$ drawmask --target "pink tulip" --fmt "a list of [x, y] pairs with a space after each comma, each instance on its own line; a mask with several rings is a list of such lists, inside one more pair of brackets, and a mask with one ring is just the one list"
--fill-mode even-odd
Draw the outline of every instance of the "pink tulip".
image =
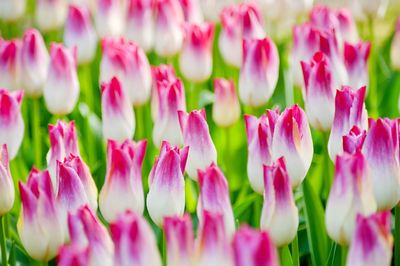
[[369, 84], [368, 60], [370, 55], [371, 44], [369, 42], [367, 43], [360, 42], [354, 45], [345, 42], [344, 47], [344, 62], [349, 76], [348, 85], [353, 88], [358, 88], [364, 86], [368, 86]]
[[119, 0], [96, 0], [97, 3], [97, 7], [95, 15], [95, 23], [97, 32], [101, 38], [108, 36], [109, 37], [114, 37], [119, 36], [123, 33], [125, 26], [125, 22], [124, 5], [123, 1]]
[[353, 154], [357, 151], [362, 149], [362, 147], [364, 144], [366, 136], [367, 135], [366, 130], [362, 130], [358, 127], [354, 125], [347, 135], [342, 136], [343, 147], [343, 151], [347, 153]]
[[64, 24], [66, 19], [67, 13], [68, 1], [64, 0], [37, 0], [35, 8], [35, 21], [42, 33], [43, 32], [47, 32], [54, 31], [61, 28]]
[[0, 87], [2, 87], [12, 91], [20, 89], [21, 69], [21, 63], [20, 59], [21, 53], [21, 40], [2, 40], [0, 37]]
[[340, 9], [336, 11], [336, 16], [338, 20], [339, 24], [338, 31], [340, 32], [341, 36], [343, 42], [347, 42], [354, 43], [358, 41], [359, 41], [359, 35], [358, 37], [357, 27], [352, 14], [350, 10], [346, 9]]
[[0, 216], [2, 216], [9, 212], [13, 206], [15, 197], [14, 185], [10, 170], [9, 160], [7, 146], [6, 144], [2, 144], [0, 152]]
[[202, 23], [204, 20], [203, 15], [200, 4], [202, 0], [179, 0], [183, 11], [185, 22], [192, 23]]
[[[234, 83], [232, 80], [226, 80], [222, 78], [214, 79], [214, 88], [215, 100], [213, 106], [212, 113], [212, 117], [214, 121], [218, 126], [223, 127], [227, 127], [231, 126], [236, 123], [239, 119], [241, 114], [240, 105], [236, 91]], [[229, 112], [225, 111], [229, 109]]]
[[19, 19], [24, 14], [26, 7], [26, 0], [6, 0], [0, 2], [0, 18], [5, 21], [15, 21]]

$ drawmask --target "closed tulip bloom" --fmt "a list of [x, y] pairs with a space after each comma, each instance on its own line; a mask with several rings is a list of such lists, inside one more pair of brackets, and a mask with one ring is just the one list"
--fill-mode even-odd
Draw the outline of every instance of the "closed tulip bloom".
[[220, 15], [221, 24], [222, 26], [218, 44], [220, 53], [225, 62], [238, 68], [242, 66], [243, 56], [243, 40], [248, 39], [263, 39], [266, 35], [263, 26], [263, 21], [260, 12], [256, 6], [250, 3], [239, 4], [224, 8]]
[[356, 126], [353, 126], [349, 133], [348, 134], [343, 136], [342, 138], [343, 144], [343, 151], [347, 153], [354, 154], [356, 151], [361, 150], [364, 144], [367, 133], [366, 130], [363, 130]]
[[260, 231], [253, 229], [246, 225], [244, 225], [236, 232], [233, 241], [233, 247], [235, 266], [255, 266], [262, 265], [279, 266], [279, 259], [276, 248], [273, 243], [271, 238], [268, 232], [264, 231]]
[[290, 243], [294, 238], [296, 236], [299, 222], [298, 210], [294, 201], [290, 179], [286, 168], [285, 159], [282, 157], [269, 166], [264, 165], [264, 202], [262, 210], [260, 226], [262, 230], [269, 230], [271, 238], [275, 245], [279, 247]]
[[305, 109], [311, 125], [318, 130], [328, 131], [331, 127], [334, 119], [335, 97], [336, 88], [333, 80], [333, 76], [329, 59], [321, 52], [316, 52], [309, 63], [302, 61], [301, 64], [303, 72], [304, 80], [303, 96], [305, 103]]
[[109, 83], [104, 83], [101, 85], [102, 95], [102, 117], [103, 137], [106, 139], [114, 139], [121, 142], [127, 139], [132, 139], [135, 131], [135, 119], [133, 110], [130, 104], [127, 96], [124, 92], [119, 81], [116, 77], [113, 77]]
[[212, 117], [214, 121], [218, 126], [223, 127], [228, 127], [233, 125], [239, 120], [241, 112], [240, 105], [238, 98], [233, 80], [227, 80], [222, 78], [214, 79], [214, 88], [215, 100], [213, 106], [212, 113]]
[[366, 158], [359, 150], [354, 154], [344, 154], [336, 157], [334, 181], [327, 202], [325, 219], [328, 235], [335, 241], [342, 245], [346, 245], [350, 243], [352, 237], [354, 232], [356, 216], [359, 213], [367, 215], [375, 212], [377, 207], [372, 188], [372, 183], [368, 171]]
[[180, 129], [178, 114], [178, 110], [186, 111], [185, 92], [183, 87], [183, 83], [179, 80], [172, 82], [159, 82], [156, 86], [157, 91], [156, 96], [158, 96], [158, 114], [156, 119], [154, 123], [153, 132], [153, 142], [157, 147], [161, 147], [162, 141], [166, 140], [173, 145], [180, 146], [184, 145], [183, 144], [183, 138], [182, 133]]
[[242, 102], [246, 105], [257, 107], [266, 104], [274, 92], [278, 79], [279, 61], [278, 50], [272, 40], [266, 38], [264, 39], [245, 39], [243, 42], [243, 61], [239, 77], [239, 96]]
[[37, 260], [46, 262], [55, 257], [59, 247], [64, 243], [64, 230], [60, 216], [56, 205], [56, 201], [49, 173], [47, 171], [41, 172], [35, 169], [30, 172], [26, 185], [19, 181], [19, 190], [21, 198], [22, 209], [17, 224], [17, 230], [24, 248], [31, 257]]
[[397, 19], [395, 31], [392, 41], [390, 51], [390, 55], [391, 63], [394, 69], [399, 70], [400, 70], [400, 17]]
[[164, 219], [164, 223], [163, 227], [164, 229], [167, 246], [167, 266], [189, 266], [193, 265], [194, 261], [194, 239], [192, 223], [190, 216], [191, 215], [185, 214], [181, 217], [174, 216], [172, 217], [167, 217]]
[[359, 41], [359, 38], [357, 29], [356, 24], [353, 18], [353, 16], [350, 10], [344, 8], [336, 11], [336, 16], [338, 20], [339, 24], [338, 30], [339, 30], [341, 35], [342, 41], [352, 43]]
[[182, 7], [185, 22], [192, 23], [202, 23], [204, 20], [203, 15], [200, 4], [201, 0], [179, 0]]
[[230, 201], [228, 183], [225, 177], [222, 172], [214, 162], [204, 171], [200, 170], [198, 171], [199, 191], [199, 196], [197, 208], [197, 212], [200, 222], [201, 222], [203, 218], [201, 215], [205, 210], [212, 212], [219, 213], [223, 215], [224, 224], [226, 232], [228, 236], [232, 236], [235, 231], [235, 222], [231, 204]]
[[212, 72], [212, 47], [214, 35], [214, 24], [210, 23], [200, 25], [196, 24], [189, 24], [185, 25], [185, 35], [182, 50], [179, 59], [179, 63], [182, 74], [186, 79], [192, 82], [202, 82], [208, 80]]
[[127, 15], [126, 26], [125, 31], [125, 35], [127, 39], [133, 41], [139, 45], [145, 52], [150, 52], [154, 45], [155, 34], [154, 33], [155, 28], [154, 27], [155, 20], [154, 7], [151, 0], [128, 0]]
[[304, 179], [311, 165], [313, 154], [313, 145], [311, 133], [307, 118], [303, 110], [297, 105], [295, 105], [285, 110], [276, 121], [273, 139], [272, 150], [273, 160], [275, 160], [282, 156], [285, 158], [288, 172], [292, 186], [292, 189], [298, 187]]
[[21, 107], [23, 95], [24, 94], [22, 91], [10, 92], [4, 89], [0, 89], [0, 129], [1, 127], [0, 136], [0, 145], [6, 144], [7, 146], [9, 158], [11, 161], [16, 156], [21, 145], [24, 134], [24, 123], [21, 112]]
[[379, 17], [383, 17], [385, 14], [387, 10], [389, 4], [389, 0], [375, 0], [371, 1], [365, 0], [359, 0], [360, 6], [363, 13], [368, 17], [372, 19], [378, 16]]
[[19, 19], [25, 13], [26, 5], [26, 0], [5, 0], [0, 2], [0, 18], [5, 21], [14, 21]]
[[224, 9], [225, 8], [232, 5], [238, 1], [235, 0], [201, 0], [200, 2], [203, 13], [206, 20], [209, 20], [214, 22], [218, 22], [221, 13]]
[[46, 106], [50, 113], [60, 115], [70, 114], [74, 108], [78, 100], [80, 87], [77, 74], [76, 61], [76, 49], [70, 50], [66, 49], [62, 45], [53, 43], [50, 49], [50, 61], [48, 73], [44, 88], [44, 97]]
[[328, 150], [331, 160], [335, 160], [336, 156], [342, 154], [343, 150], [343, 146], [342, 137], [350, 131], [353, 126], [357, 126], [360, 129], [367, 129], [368, 125], [368, 116], [364, 101], [366, 93], [366, 86], [362, 87], [355, 92], [351, 87], [343, 86], [341, 90], [337, 90], [335, 100], [335, 113], [332, 127], [328, 143]]
[[369, 216], [357, 215], [354, 235], [347, 258], [347, 266], [369, 266], [378, 265], [387, 266], [391, 265], [393, 245], [393, 237], [391, 233], [391, 215], [389, 211], [386, 211], [374, 214]]
[[348, 81], [348, 85], [353, 88], [359, 88], [363, 86], [368, 86], [369, 82], [368, 61], [370, 53], [371, 44], [369, 42], [367, 43], [360, 42], [354, 45], [345, 42], [344, 47], [344, 61], [348, 74], [349, 79]]
[[157, 54], [162, 57], [171, 57], [177, 54], [181, 50], [183, 41], [184, 34], [183, 29], [184, 18], [183, 11], [178, 0], [155, 0], [156, 11], [155, 32], [155, 45], [154, 49]]
[[7, 146], [6, 144], [2, 144], [0, 152], [0, 217], [4, 215], [10, 211], [13, 206], [15, 197], [14, 185], [9, 166], [9, 162]]
[[77, 59], [79, 64], [83, 64], [88, 63], [92, 61], [95, 55], [97, 47], [97, 36], [94, 28], [92, 24], [89, 11], [86, 7], [74, 5], [69, 6], [68, 14], [64, 31], [64, 42], [66, 46], [70, 48], [77, 47]]
[[139, 214], [142, 214], [144, 209], [144, 198], [142, 180], [142, 167], [148, 141], [144, 140], [136, 143], [136, 142], [129, 140], [125, 140], [122, 144], [118, 144], [116, 141], [108, 140], [107, 149], [107, 170], [104, 184], [100, 193], [99, 203], [101, 212], [105, 219], [109, 222], [115, 221], [118, 215], [125, 212], [127, 210], [132, 210]]
[[399, 202], [400, 188], [400, 177], [399, 154], [398, 121], [386, 119], [379, 119], [375, 121], [371, 119], [369, 121], [369, 130], [362, 150], [368, 162], [373, 185], [374, 193], [379, 210], [390, 209], [394, 207]]
[[89, 262], [89, 249], [85, 247], [80, 247], [79, 245], [75, 244], [69, 244], [71, 245], [66, 245], [61, 247], [58, 252], [57, 263], [58, 266], [86, 266], [90, 265]]
[[162, 264], [160, 255], [157, 247], [157, 243], [152, 229], [145, 219], [141, 216], [133, 212], [128, 212], [125, 214], [120, 216], [118, 220], [110, 225], [111, 236], [115, 245], [115, 253], [114, 266], [129, 266], [131, 265], [144, 266], [150, 265], [155, 266], [161, 266]]
[[185, 145], [190, 147], [189, 152], [186, 170], [190, 178], [197, 181], [198, 175], [198, 170], [204, 170], [213, 162], [217, 162], [217, 151], [211, 138], [206, 118], [205, 108], [200, 110], [195, 110], [189, 113], [182, 111], [178, 111], [179, 121]]
[[2, 40], [0, 37], [0, 87], [6, 88], [6, 89], [11, 91], [20, 89], [21, 69], [21, 62], [20, 58], [21, 50], [21, 40]]
[[161, 227], [164, 217], [176, 215], [182, 216], [185, 206], [185, 190], [184, 173], [188, 155], [189, 148], [185, 147], [181, 150], [177, 147], [172, 147], [169, 143], [164, 141], [161, 147], [160, 153], [152, 167], [149, 177], [149, 190], [146, 201], [148, 211], [153, 222]]
[[47, 77], [49, 60], [49, 55], [42, 36], [38, 30], [34, 29], [28, 29], [24, 34], [22, 42], [21, 55], [21, 86], [24, 90], [28, 96], [37, 97], [41, 95], [43, 91], [44, 85]]
[[35, 21], [42, 33], [43, 32], [48, 32], [56, 30], [60, 28], [64, 25], [66, 18], [67, 14], [68, 0], [37, 0], [35, 8]]
[[110, 37], [119, 36], [123, 33], [125, 26], [123, 1], [119, 0], [97, 0], [97, 7], [95, 15], [95, 24], [98, 34], [101, 38], [105, 37], [110, 36]]

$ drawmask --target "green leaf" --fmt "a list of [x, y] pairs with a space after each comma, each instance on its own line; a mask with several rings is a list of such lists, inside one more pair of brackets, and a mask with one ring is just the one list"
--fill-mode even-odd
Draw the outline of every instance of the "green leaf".
[[279, 248], [279, 252], [280, 264], [282, 266], [293, 266], [293, 263], [292, 258], [289, 249], [288, 245], [283, 247]]

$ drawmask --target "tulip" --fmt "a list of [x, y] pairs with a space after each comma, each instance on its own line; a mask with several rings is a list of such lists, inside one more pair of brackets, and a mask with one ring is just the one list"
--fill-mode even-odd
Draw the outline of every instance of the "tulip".
[[204, 20], [203, 15], [200, 4], [201, 0], [179, 0], [182, 7], [185, 22], [192, 23], [202, 23]]
[[96, 52], [97, 46], [97, 36], [94, 28], [92, 24], [89, 11], [87, 8], [74, 5], [69, 6], [68, 14], [64, 31], [64, 42], [66, 46], [70, 48], [77, 47], [77, 59], [79, 64], [83, 64], [91, 62], [94, 58]]
[[237, 231], [234, 237], [233, 242], [233, 250], [234, 254], [235, 266], [255, 266], [262, 265], [279, 266], [279, 259], [276, 248], [273, 243], [269, 234], [265, 231], [258, 231], [253, 229], [246, 225], [244, 225]]
[[24, 34], [22, 42], [21, 55], [21, 85], [27, 94], [27, 95], [35, 97], [41, 96], [47, 76], [49, 60], [49, 55], [47, 50], [42, 36], [38, 30], [34, 29], [28, 29]]
[[235, 0], [201, 0], [200, 2], [201, 6], [205, 19], [210, 21], [217, 22], [219, 19], [221, 13], [224, 9], [225, 8], [232, 5], [238, 1]]
[[244, 116], [247, 137], [248, 151], [247, 172], [251, 187], [255, 191], [260, 194], [264, 192], [263, 175], [263, 166], [264, 164], [268, 165], [272, 163], [272, 140], [276, 121], [279, 115], [279, 111], [268, 110], [266, 115], [265, 113], [257, 119], [256, 117], [249, 115]]
[[59, 249], [57, 263], [58, 266], [85, 266], [90, 265], [89, 262], [89, 249], [84, 247], [83, 248], [78, 245], [74, 244], [70, 244], [70, 245], [63, 246]]
[[238, 68], [242, 65], [243, 57], [243, 40], [248, 39], [263, 39], [266, 35], [263, 26], [263, 21], [260, 12], [256, 6], [250, 3], [244, 3], [227, 7], [221, 12], [220, 17], [222, 27], [218, 43], [220, 54], [221, 52], [222, 57], [227, 64], [232, 65]]
[[184, 172], [188, 155], [189, 147], [185, 147], [181, 150], [177, 147], [171, 146], [168, 142], [164, 141], [161, 147], [160, 153], [153, 166], [149, 175], [149, 190], [146, 201], [148, 211], [153, 222], [159, 226], [162, 225], [163, 218], [167, 216], [179, 215], [180, 216], [183, 214], [185, 206], [185, 191]]
[[25, 13], [26, 5], [26, 0], [5, 0], [0, 2], [0, 18], [5, 21], [14, 21], [19, 19]]
[[156, 11], [155, 32], [155, 51], [159, 56], [164, 57], [171, 57], [178, 53], [181, 49], [184, 35], [182, 25], [183, 27], [184, 18], [183, 11], [178, 1], [179, 0], [155, 0]]
[[44, 261], [48, 261], [54, 257], [57, 253], [58, 249], [62, 244], [64, 240], [64, 232], [56, 203], [56, 201], [49, 173], [47, 171], [41, 172], [33, 168], [29, 174], [27, 184], [24, 184], [19, 180], [19, 190], [21, 198], [22, 209], [18, 220], [17, 229], [22, 243], [29, 256], [37, 260]]
[[[213, 106], [212, 113], [212, 117], [214, 121], [218, 126], [223, 127], [227, 127], [231, 126], [236, 123], [239, 119], [241, 114], [240, 105], [235, 88], [233, 80], [226, 80], [222, 78], [214, 79], [214, 86], [215, 100]], [[226, 111], [229, 110], [229, 112]]]
[[359, 38], [356, 25], [352, 15], [351, 11], [347, 9], [341, 9], [336, 12], [337, 20], [338, 18], [339, 25], [338, 29], [341, 35], [342, 41], [352, 43], [358, 42]]
[[50, 49], [50, 61], [48, 73], [44, 88], [44, 97], [47, 108], [52, 114], [62, 115], [69, 114], [74, 108], [78, 100], [80, 90], [76, 66], [76, 49], [70, 50], [66, 49], [62, 45], [53, 43]]
[[245, 39], [243, 42], [243, 61], [239, 77], [239, 95], [242, 102], [247, 105], [257, 107], [267, 103], [274, 91], [278, 80], [279, 62], [278, 50], [272, 40], [266, 38], [264, 39]]
[[118, 36], [122, 34], [124, 30], [125, 26], [124, 14], [123, 1], [119, 0], [97, 0], [97, 10], [95, 14], [95, 25], [98, 33], [101, 38], [108, 36]]
[[396, 25], [395, 32], [392, 40], [390, 52], [390, 57], [393, 68], [397, 70], [400, 70], [400, 16], [397, 20]]
[[370, 53], [371, 43], [364, 43], [360, 42], [354, 45], [345, 42], [344, 47], [344, 61], [348, 74], [349, 78], [348, 83], [352, 88], [358, 88], [364, 86], [368, 86], [369, 81], [368, 62], [369, 57]]
[[198, 266], [233, 266], [232, 256], [232, 252], [223, 219], [223, 215], [218, 213], [205, 211], [201, 214], [202, 218], [202, 222], [200, 224], [196, 248], [196, 254], [195, 256]]
[[157, 266], [162, 266], [161, 258], [157, 247], [157, 243], [152, 229], [143, 217], [133, 212], [127, 212], [125, 215], [121, 215], [118, 220], [110, 225], [111, 236], [115, 244], [115, 266], [126, 266], [131, 265], [144, 266], [148, 265]]
[[0, 87], [2, 87], [12, 91], [20, 89], [21, 69], [20, 57], [21, 49], [21, 40], [11, 40], [9, 41], [0, 39]]
[[132, 210], [139, 214], [142, 214], [144, 209], [144, 198], [142, 180], [142, 167], [148, 141], [144, 140], [136, 143], [130, 140], [125, 140], [120, 146], [116, 141], [108, 140], [107, 149], [107, 171], [104, 184], [100, 193], [100, 209], [105, 219], [109, 222], [115, 221], [118, 215], [125, 212], [127, 210]]
[[222, 172], [214, 162], [204, 171], [200, 170], [198, 171], [199, 191], [199, 196], [197, 208], [197, 213], [201, 224], [202, 219], [201, 215], [206, 209], [206, 211], [219, 213], [223, 215], [224, 225], [226, 232], [228, 236], [232, 236], [235, 231], [235, 221], [230, 201], [228, 183], [225, 177]]
[[21, 107], [23, 95], [23, 91], [8, 92], [7, 90], [0, 88], [0, 123], [1, 127], [0, 136], [0, 145], [6, 144], [8, 151], [9, 159], [14, 159], [17, 154], [19, 149], [21, 145], [24, 134], [24, 123], [21, 112]]
[[212, 47], [214, 35], [214, 24], [210, 23], [202, 24], [203, 25], [191, 24], [186, 25], [185, 30], [185, 35], [182, 50], [179, 59], [179, 63], [182, 74], [188, 81], [199, 83], [208, 80], [212, 72]]
[[42, 33], [43, 32], [47, 32], [54, 31], [61, 28], [64, 24], [66, 19], [67, 13], [68, 1], [64, 0], [37, 0], [35, 8], [35, 21]]
[[256, 0], [252, 2], [254, 2], [259, 6], [264, 16], [269, 20], [276, 23], [276, 27], [281, 25], [278, 25], [286, 20], [295, 19], [299, 16], [306, 13], [310, 10], [313, 5], [313, 0], [286, 0], [282, 1], [278, 0], [267, 1], [263, 0]]
[[276, 160], [282, 156], [285, 158], [289, 177], [293, 188], [298, 187], [304, 179], [311, 165], [313, 154], [313, 145], [311, 133], [307, 118], [303, 110], [298, 105], [294, 105], [283, 112], [277, 120], [275, 124], [275, 128], [273, 136], [272, 149], [272, 159]]
[[377, 207], [373, 192], [372, 183], [368, 171], [366, 158], [360, 151], [356, 151], [355, 154], [344, 154], [336, 157], [334, 181], [327, 201], [325, 221], [328, 234], [332, 239], [342, 245], [346, 245], [350, 242], [354, 232], [356, 215], [359, 213], [367, 215], [375, 212]]
[[135, 119], [133, 110], [129, 103], [128, 98], [122, 89], [120, 81], [114, 76], [109, 83], [104, 83], [101, 85], [102, 95], [102, 117], [103, 135], [105, 139], [114, 139], [121, 142], [126, 139], [132, 139], [135, 131]]
[[298, 211], [294, 201], [290, 180], [286, 167], [285, 160], [282, 156], [276, 162], [269, 166], [264, 165], [263, 169], [264, 173], [264, 202], [262, 210], [260, 225], [261, 229], [269, 231], [272, 240], [277, 247], [283, 246], [291, 242], [296, 235], [299, 222]]
[[179, 146], [183, 146], [183, 137], [180, 128], [178, 116], [178, 110], [186, 111], [185, 92], [184, 93], [183, 83], [179, 80], [172, 82], [159, 82], [156, 87], [157, 93], [154, 94], [158, 97], [158, 114], [156, 119], [154, 123], [153, 132], [153, 142], [157, 147], [161, 146], [162, 141], [166, 140], [173, 145]]
[[368, 163], [373, 185], [374, 195], [376, 199], [378, 210], [391, 209], [398, 203], [400, 194], [400, 175], [399, 156], [398, 121], [386, 119], [379, 119], [375, 121], [371, 119], [369, 122], [369, 130], [362, 149]]
[[337, 90], [335, 100], [335, 113], [332, 127], [328, 143], [328, 150], [331, 160], [335, 160], [336, 156], [343, 152], [343, 148], [342, 137], [349, 132], [352, 127], [356, 125], [360, 129], [367, 129], [368, 125], [368, 116], [364, 101], [366, 93], [366, 87], [363, 87], [354, 92], [351, 87], [343, 86], [341, 90]]
[[303, 96], [305, 103], [305, 107], [310, 124], [316, 129], [326, 131], [330, 129], [332, 125], [334, 117], [334, 111], [335, 105], [334, 100], [336, 88], [333, 80], [330, 61], [321, 51], [314, 54], [309, 64], [303, 61], [301, 62], [304, 78], [304, 83]]
[[63, 162], [65, 157], [70, 156], [68, 155], [73, 154], [76, 156], [80, 154], [79, 151], [77, 139], [77, 135], [74, 121], [67, 123], [61, 120], [60, 120], [54, 125], [49, 124], [48, 129], [50, 141], [50, 148], [47, 154], [47, 158], [48, 170], [50, 174], [52, 181], [54, 191], [58, 191], [58, 187], [56, 175], [57, 161]]
[[150, 52], [154, 45], [155, 34], [154, 33], [154, 8], [151, 0], [128, 0], [127, 17], [125, 32], [125, 36], [130, 40], [136, 43], [146, 52]]
[[357, 215], [355, 231], [347, 259], [347, 266], [369, 266], [378, 265], [387, 266], [391, 265], [392, 258], [393, 238], [391, 231], [391, 215], [389, 211], [383, 211], [385, 212], [378, 213], [365, 217], [362, 215]]
[[385, 14], [387, 10], [389, 2], [389, 0], [374, 0], [370, 1], [366, 0], [359, 0], [360, 6], [363, 14], [364, 13], [369, 19], [373, 19], [376, 17], [383, 17]]
[[204, 170], [213, 162], [217, 162], [217, 154], [216, 149], [210, 135], [208, 125], [206, 119], [206, 114], [204, 109], [199, 110], [195, 110], [189, 113], [182, 111], [178, 111], [179, 121], [184, 141], [184, 144], [190, 147], [189, 154], [187, 160], [187, 165], [186, 170], [190, 178], [197, 181], [198, 175], [198, 170]]
[[1, 217], [10, 211], [14, 204], [15, 194], [13, 181], [10, 170], [7, 146], [6, 144], [2, 144], [0, 152], [0, 217]]
[[186, 214], [182, 217], [166, 217], [164, 220], [164, 229], [167, 246], [167, 266], [190, 266], [194, 264], [193, 260], [194, 250], [194, 238], [193, 234], [192, 223], [190, 215]]
[[342, 138], [343, 144], [343, 151], [347, 153], [354, 154], [356, 151], [361, 150], [365, 140], [366, 136], [367, 135], [366, 130], [361, 130], [358, 126], [354, 126], [346, 136], [345, 134]]

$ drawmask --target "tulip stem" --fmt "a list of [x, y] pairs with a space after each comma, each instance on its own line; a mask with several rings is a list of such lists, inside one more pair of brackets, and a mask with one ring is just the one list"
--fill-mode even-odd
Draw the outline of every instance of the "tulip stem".
[[135, 107], [136, 123], [136, 127], [135, 131], [136, 131], [135, 135], [135, 139], [138, 140], [142, 139], [146, 137], [145, 121], [144, 114], [145, 110], [145, 106], [137, 106], [139, 107]]
[[42, 156], [41, 135], [40, 118], [41, 114], [40, 113], [40, 104], [39, 99], [33, 99], [32, 104], [33, 102], [32, 123], [32, 133], [33, 141], [34, 153], [35, 157], [34, 160], [36, 167], [40, 168], [42, 165], [41, 166]]
[[[369, 113], [371, 117], [376, 118], [379, 116], [379, 104], [377, 91], [376, 72], [376, 48], [372, 45], [371, 52], [371, 53], [369, 61], [369, 79], [370, 77], [369, 84], [368, 101], [370, 106], [369, 107], [370, 112]], [[368, 18], [368, 25], [369, 35], [371, 43], [375, 44], [374, 23], [374, 22], [373, 18]]]
[[1, 255], [1, 261], [3, 266], [6, 266], [7, 264], [7, 260], [6, 243], [5, 239], [4, 222], [4, 216], [0, 216], [0, 237]]
[[347, 256], [348, 252], [348, 247], [346, 246], [341, 246], [341, 257], [342, 261], [341, 265], [344, 266], [346, 265]]
[[395, 248], [395, 252], [394, 256], [395, 262], [395, 266], [400, 266], [400, 205], [397, 205], [395, 208]]
[[297, 233], [291, 244], [291, 251], [293, 263], [293, 266], [298, 266], [300, 265], [299, 258], [298, 238], [298, 237]]

